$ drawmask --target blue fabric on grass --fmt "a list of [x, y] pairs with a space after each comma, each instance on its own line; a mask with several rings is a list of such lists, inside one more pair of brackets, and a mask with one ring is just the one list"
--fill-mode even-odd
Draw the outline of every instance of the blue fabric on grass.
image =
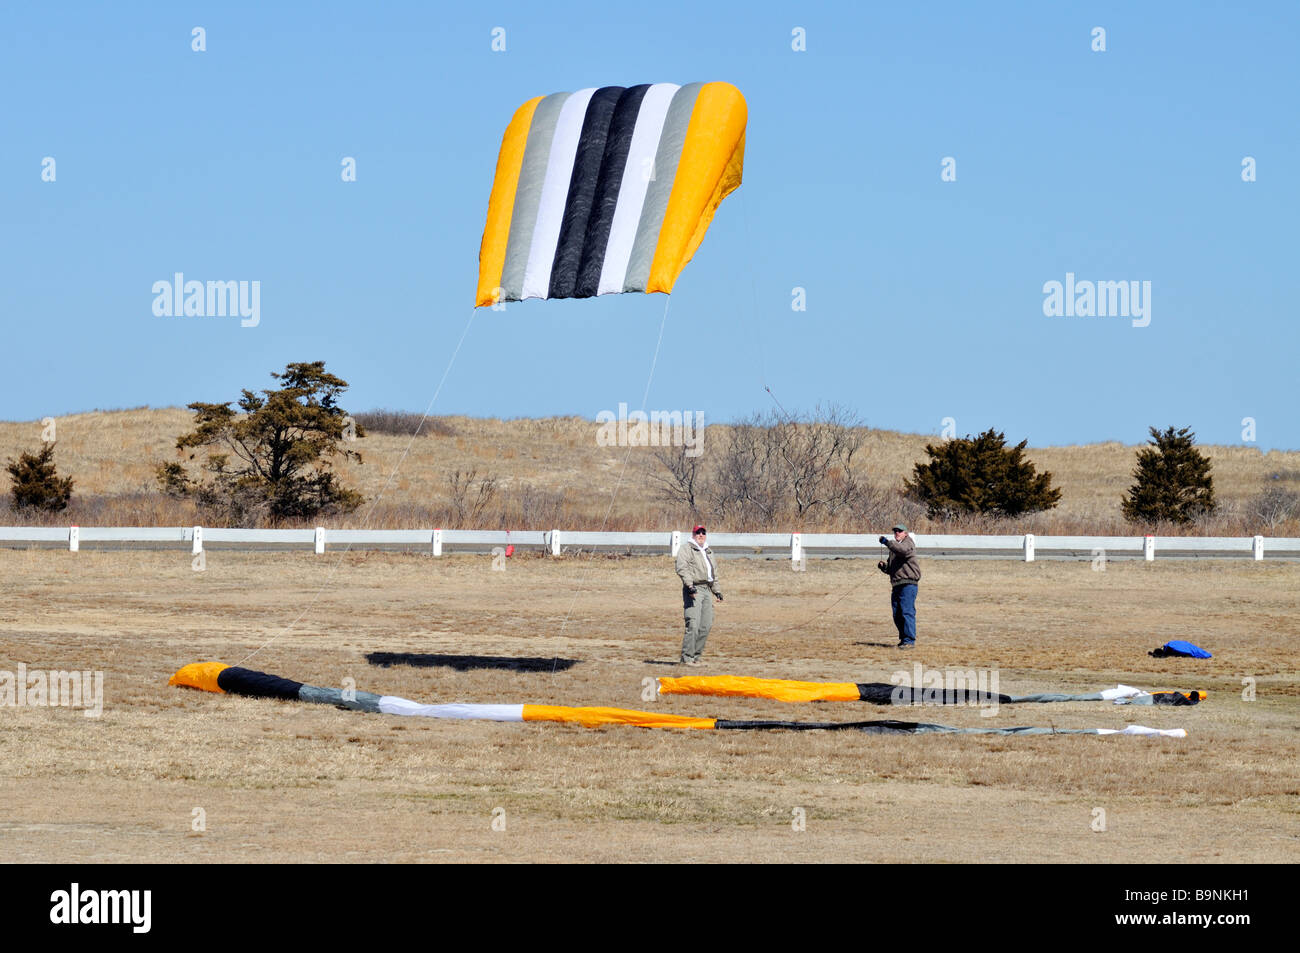
[[1211, 653], [1189, 642], [1181, 640], [1172, 640], [1165, 643], [1164, 647], [1168, 652], [1179, 655], [1197, 658], [1212, 658]]

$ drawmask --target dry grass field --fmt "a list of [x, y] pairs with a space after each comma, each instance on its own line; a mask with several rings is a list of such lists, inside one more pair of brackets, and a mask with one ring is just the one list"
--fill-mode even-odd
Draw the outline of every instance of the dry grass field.
[[[536, 491], [532, 512], [498, 505], [487, 528], [648, 530], [685, 525], [691, 516], [656, 503], [648, 471], [656, 469], [651, 448], [598, 447], [595, 422], [574, 417], [507, 420], [440, 416], [417, 438], [376, 433], [354, 443], [364, 462], [339, 465], [344, 482], [359, 489], [369, 502], [354, 514], [325, 522], [330, 526], [446, 527], [447, 478], [455, 469], [496, 477], [503, 497], [516, 498], [524, 485]], [[58, 471], [76, 481], [71, 509], [53, 520], [91, 525], [180, 525], [201, 521], [191, 508], [158, 494], [154, 474], [157, 463], [179, 459], [174, 441], [190, 428], [191, 413], [183, 408], [141, 409], [67, 415], [56, 420]], [[1049, 470], [1064, 494], [1058, 509], [992, 528], [978, 523], [945, 527], [953, 532], [1012, 532], [1112, 534], [1141, 533], [1121, 519], [1119, 499], [1131, 484], [1136, 447], [1107, 442], [1088, 446], [1031, 448], [1028, 455], [1040, 470]], [[1193, 533], [1300, 535], [1300, 519], [1265, 529], [1236, 514], [1249, 500], [1271, 486], [1300, 490], [1300, 452], [1261, 451], [1249, 446], [1206, 446], [1224, 516], [1215, 526], [1188, 528]], [[888, 489], [897, 488], [936, 437], [877, 430], [863, 431], [862, 473], [872, 484]], [[0, 422], [0, 461], [40, 447], [40, 422]], [[704, 452], [723, 438], [723, 427], [710, 427], [705, 435]], [[3, 522], [24, 522], [30, 517], [7, 510], [7, 494], [0, 511]], [[782, 529], [856, 529], [860, 527], [806, 525]], [[924, 533], [942, 530], [922, 519], [916, 525]]]
[[[333, 862], [480, 861], [1075, 861], [1177, 863], [1294, 861], [1300, 831], [1297, 637], [1300, 633], [1300, 565], [1246, 562], [1112, 563], [1101, 573], [1082, 563], [925, 561], [919, 603], [920, 647], [911, 655], [894, 651], [884, 580], [864, 561], [817, 561], [795, 574], [784, 561], [728, 560], [720, 566], [726, 589], [702, 673], [881, 682], [916, 662], [930, 668], [997, 669], [1001, 692], [1088, 691], [1116, 684], [1208, 690], [1209, 700], [1196, 708], [1135, 708], [1096, 703], [1003, 707], [991, 720], [970, 709], [904, 709], [902, 717], [951, 724], [1186, 727], [1188, 738], [879, 736], [847, 732], [701, 732], [438, 721], [353, 713], [330, 707], [214, 695], [166, 686], [169, 675], [186, 662], [218, 659], [322, 685], [344, 685], [422, 700], [610, 705], [735, 718], [856, 720], [900, 715], [861, 704], [786, 705], [777, 702], [671, 696], [644, 701], [645, 679], [679, 673], [680, 602], [668, 558], [515, 558], [495, 573], [488, 557], [209, 552], [205, 572], [194, 572], [187, 553], [0, 550], [0, 668], [103, 670], [106, 708], [98, 719], [59, 708], [0, 708], [0, 855], [9, 861]], [[556, 657], [576, 664], [540, 673], [372, 666], [365, 654], [378, 651]], [[1189, 638], [1216, 653], [1210, 661], [1150, 658], [1147, 651], [1174, 637]], [[128, 486], [141, 476], [103, 472], [104, 485]], [[1254, 679], [1256, 699], [1243, 698], [1243, 679]], [[207, 830], [191, 829], [198, 808]]]

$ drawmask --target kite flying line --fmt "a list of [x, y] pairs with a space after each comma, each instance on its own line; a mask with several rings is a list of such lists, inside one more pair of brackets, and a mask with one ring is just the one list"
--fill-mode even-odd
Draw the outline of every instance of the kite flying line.
[[[799, 629], [802, 625], [821, 617], [835, 607], [850, 595], [859, 590], [862, 585], [862, 581], [853, 581], [834, 602], [808, 617], [799, 625], [791, 626], [768, 634], [772, 635], [781, 634]], [[882, 558], [884, 554], [883, 543], [881, 547]]]
[[[418, 424], [380, 491], [371, 504], [362, 522], [362, 529], [368, 528], [369, 523], [381, 499], [392, 483], [400, 467], [406, 459], [415, 440], [427, 419], [430, 415], [474, 321], [477, 307], [471, 313], [439, 382]], [[338, 555], [324, 581], [315, 591], [307, 604], [290, 623], [261, 645], [243, 657], [240, 661], [247, 661], [295, 627], [308, 611], [313, 608], [320, 595], [330, 584], [353, 545], [350, 541]]]
[[[654, 377], [662, 344], [664, 332], [671, 302], [671, 295], [666, 295], [662, 318], [640, 409], [643, 414], [648, 403], [648, 397]], [[613, 491], [600, 528], [601, 533], [607, 526], [625, 474], [632, 447], [629, 440], [615, 487]], [[561, 625], [559, 634], [563, 635], [578, 598], [579, 587], [575, 586], [573, 597]], [[583, 565], [583, 569], [578, 581], [580, 585], [589, 573], [591, 562], [595, 555], [594, 551], [588, 555]]]
[[746, 259], [751, 291], [751, 316], [750, 325], [755, 329], [754, 337], [758, 350], [759, 374], [761, 387], [776, 405], [785, 419], [790, 420], [791, 416], [777, 398], [766, 378], [766, 358], [763, 329], [763, 323], [759, 314], [754, 263], [754, 244], [750, 230], [745, 193], [741, 190], [738, 201], [740, 205], [747, 252]]
[[[759, 314], [754, 266], [754, 244], [750, 228], [745, 193], [741, 189], [739, 199], [747, 249], [746, 257], [751, 289], [751, 325], [755, 330], [755, 338], [758, 348], [760, 384], [763, 390], [777, 407], [785, 421], [790, 422], [794, 418], [777, 397], [766, 378], [766, 363], [762, 320]], [[855, 581], [832, 603], [807, 617], [799, 623], [767, 634], [775, 635], [798, 630], [808, 623], [824, 615], [861, 587], [861, 582]]]
[[741, 209], [743, 228], [745, 234], [747, 270], [749, 274], [751, 293], [751, 323], [755, 330], [755, 340], [758, 350], [760, 385], [776, 400], [767, 383], [766, 374], [766, 358], [762, 323], [759, 321], [756, 281], [754, 265], [754, 245], [750, 231], [745, 194], [741, 192], [738, 199]]

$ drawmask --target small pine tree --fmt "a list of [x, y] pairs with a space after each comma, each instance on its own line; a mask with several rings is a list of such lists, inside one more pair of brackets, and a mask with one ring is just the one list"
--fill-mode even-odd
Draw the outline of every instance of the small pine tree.
[[1137, 465], [1133, 473], [1135, 482], [1121, 502], [1123, 515], [1130, 522], [1152, 524], [1159, 522], [1189, 523], [1199, 516], [1212, 513], [1216, 507], [1211, 472], [1211, 461], [1195, 447], [1195, 435], [1187, 428], [1176, 429], [1171, 426], [1162, 432], [1153, 427], [1149, 428], [1151, 436], [1150, 445], [1137, 452]]
[[1003, 433], [990, 429], [979, 436], [951, 439], [937, 446], [926, 445], [930, 463], [916, 463], [912, 480], [904, 483], [905, 494], [926, 505], [931, 518], [950, 516], [959, 513], [985, 513], [1010, 516], [1053, 508], [1060, 501], [1061, 491], [1051, 486], [1051, 472], [1037, 473], [1033, 463], [1022, 458], [1027, 439], [1008, 449]]
[[10, 460], [6, 468], [11, 476], [14, 505], [16, 509], [33, 508], [48, 512], [62, 511], [68, 506], [73, 486], [73, 478], [60, 478], [53, 460], [54, 442], [45, 444], [38, 454], [22, 453], [17, 461]]
[[195, 402], [188, 405], [195, 414], [193, 431], [177, 438], [177, 450], [227, 450], [209, 453], [198, 478], [191, 478], [183, 462], [160, 463], [155, 473], [162, 491], [173, 496], [192, 496], [204, 510], [237, 525], [255, 521], [265, 514], [276, 520], [305, 518], [349, 512], [365, 501], [360, 493], [341, 484], [330, 468], [333, 456], [361, 463], [361, 455], [347, 447], [352, 436], [365, 437], [364, 428], [354, 424], [337, 402], [348, 383], [324, 370], [324, 362], [289, 363], [284, 372], [270, 375], [284, 386], [255, 393], [245, 388], [236, 410], [226, 403]]

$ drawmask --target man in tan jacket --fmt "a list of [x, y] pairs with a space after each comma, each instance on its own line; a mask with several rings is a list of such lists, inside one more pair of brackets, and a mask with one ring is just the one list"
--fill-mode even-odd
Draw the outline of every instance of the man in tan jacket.
[[676, 572], [682, 582], [685, 623], [685, 632], [681, 653], [681, 663], [691, 666], [698, 666], [712, 625], [714, 612], [711, 596], [722, 602], [723, 595], [717, 581], [716, 565], [707, 544], [707, 531], [703, 525], [696, 525], [693, 529], [690, 543], [680, 547], [675, 562]]

